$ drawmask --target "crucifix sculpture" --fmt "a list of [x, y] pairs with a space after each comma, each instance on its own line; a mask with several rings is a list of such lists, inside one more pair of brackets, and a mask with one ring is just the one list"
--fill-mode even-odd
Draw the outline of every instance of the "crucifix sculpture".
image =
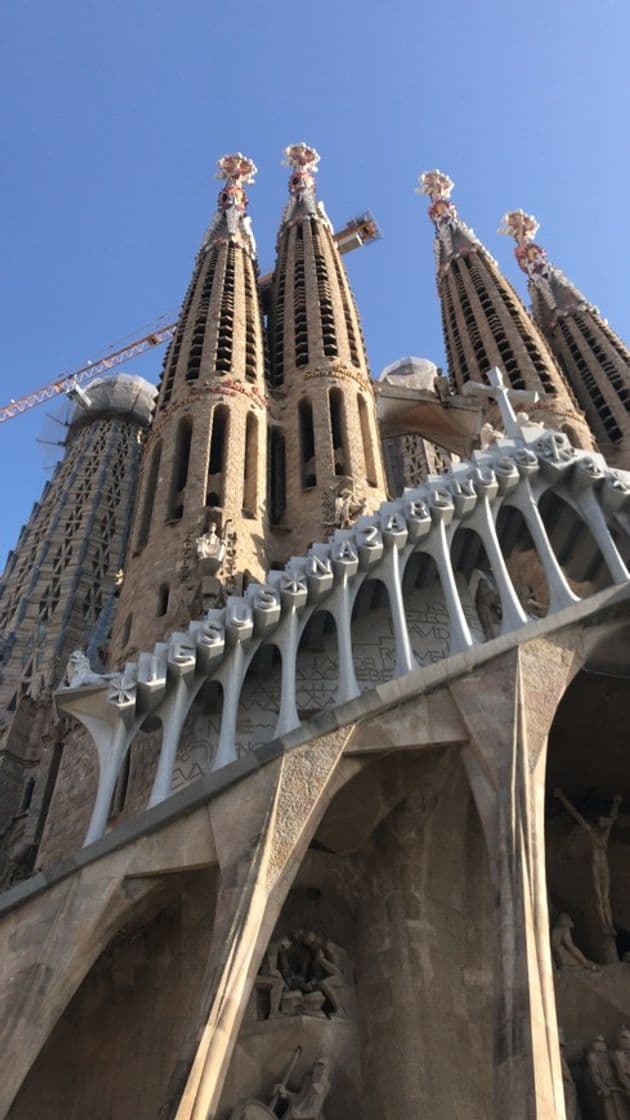
[[499, 368], [493, 367], [487, 374], [490, 384], [486, 385], [473, 381], [466, 382], [463, 387], [463, 394], [495, 399], [501, 415], [505, 434], [509, 437], [515, 439], [521, 438], [521, 432], [513, 404], [533, 404], [539, 400], [539, 395], [536, 391], [528, 390], [515, 390], [508, 387]]

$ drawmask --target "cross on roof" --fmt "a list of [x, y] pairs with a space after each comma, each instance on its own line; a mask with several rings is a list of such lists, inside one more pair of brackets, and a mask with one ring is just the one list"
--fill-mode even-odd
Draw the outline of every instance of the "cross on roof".
[[491, 398], [495, 400], [500, 411], [505, 434], [514, 439], [521, 439], [521, 433], [512, 402], [519, 404], [533, 404], [539, 400], [539, 395], [536, 391], [511, 389], [505, 384], [503, 375], [499, 368], [493, 367], [487, 374], [490, 385], [485, 385], [472, 381], [466, 382], [463, 388], [463, 394]]

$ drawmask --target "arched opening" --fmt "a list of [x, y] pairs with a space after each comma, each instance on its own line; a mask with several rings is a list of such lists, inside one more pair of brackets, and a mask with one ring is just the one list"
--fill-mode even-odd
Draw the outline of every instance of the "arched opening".
[[420, 666], [429, 665], [449, 655], [450, 620], [435, 561], [429, 554], [416, 550], [409, 557], [403, 575], [403, 596], [409, 636], [415, 658]]
[[247, 414], [246, 427], [243, 488], [243, 515], [252, 518], [257, 515], [258, 494], [258, 436], [259, 426], [257, 416], [251, 411]]
[[303, 398], [298, 405], [301, 473], [302, 489], [312, 488], [317, 484], [315, 454], [315, 447], [312, 406], [310, 400]]
[[508, 504], [504, 504], [499, 511], [496, 523], [496, 532], [516, 594], [525, 613], [532, 619], [545, 616], [549, 608], [549, 593], [545, 573], [533, 540], [522, 513]]
[[168, 610], [170, 591], [169, 585], [167, 583], [163, 583], [159, 586], [158, 591], [156, 605], [156, 617], [161, 617], [165, 616]]
[[296, 661], [296, 701], [300, 720], [305, 721], [324, 709], [335, 706], [339, 678], [337, 634], [335, 620], [327, 610], [317, 610], [310, 616], [301, 636]]
[[343, 395], [341, 389], [333, 388], [329, 390], [329, 416], [335, 475], [342, 476], [349, 475], [349, 465], [347, 456], [345, 422], [345, 411]]
[[239, 697], [238, 716], [236, 732], [236, 746], [238, 755], [248, 753], [257, 746], [272, 739], [277, 723], [280, 705], [282, 660], [280, 650], [270, 642], [259, 647], [249, 665]]
[[377, 470], [375, 454], [375, 447], [371, 429], [368, 405], [364, 397], [359, 394], [357, 398], [361, 430], [367, 483], [371, 486], [377, 486]]
[[218, 742], [223, 708], [223, 687], [219, 681], [209, 680], [203, 684], [188, 713], [182, 729], [172, 776], [171, 785], [172, 792], [176, 792], [210, 771]]
[[539, 510], [557, 559], [573, 592], [583, 598], [613, 583], [606, 564], [587, 524], [571, 506], [549, 488], [542, 496], [538, 504]]
[[185, 497], [185, 492], [188, 476], [193, 425], [192, 418], [184, 415], [179, 422], [177, 430], [167, 513], [167, 520], [177, 520], [183, 517]]
[[[493, 894], [483, 834], [457, 748], [411, 755], [400, 752], [362, 764], [360, 771], [332, 799], [301, 862], [267, 945], [232, 1058], [218, 1114], [228, 1117], [239, 1099], [268, 1100], [274, 1085], [283, 1074], [286, 1056], [277, 1039], [291, 1038], [290, 1054], [303, 1047], [289, 1088], [297, 1087], [322, 1053], [331, 1057], [325, 1117], [336, 1120], [369, 1116], [419, 1116], [417, 1102], [426, 1082], [423, 1068], [431, 1071], [429, 1109], [431, 1117], [487, 1117], [493, 1115]], [[453, 1016], [466, 1017], [456, 1048], [452, 1044]], [[415, 1042], [422, 1035], [423, 1067], [419, 1069]], [[435, 1006], [447, 1007], [449, 1014], [435, 1016]], [[431, 1030], [422, 1032], [421, 1024], [431, 1021]]]
[[[34, 1116], [52, 1120], [65, 1120], [72, 1116], [103, 1120], [107, 1117], [127, 1118], [157, 1116], [168, 1098], [174, 1056], [185, 1044], [191, 1014], [201, 1014], [204, 972], [211, 943], [218, 886], [216, 868], [206, 868], [163, 876], [161, 886], [138, 904], [129, 903], [114, 934], [67, 1005], [27, 1077], [10, 1111], [12, 1120], [33, 1120]], [[77, 928], [75, 936], [81, 939], [83, 932]]]
[[500, 634], [502, 615], [501, 602], [493, 572], [482, 540], [477, 531], [461, 526], [455, 532], [451, 545], [451, 559], [461, 602], [465, 616], [474, 638], [490, 640]]
[[206, 491], [206, 507], [222, 507], [224, 503], [224, 481], [228, 428], [228, 408], [224, 405], [218, 405], [213, 409], [207, 484]]
[[139, 551], [144, 548], [149, 538], [155, 497], [159, 475], [162, 448], [162, 444], [160, 440], [153, 449], [145, 487], [142, 515], [135, 548]]
[[393, 678], [396, 666], [396, 651], [389, 594], [386, 586], [381, 579], [369, 579], [364, 581], [354, 601], [352, 615], [352, 646], [355, 675], [360, 688], [364, 690], [375, 687], [379, 683]]
[[560, 702], [548, 738], [545, 815], [546, 872], [558, 1018], [565, 1040], [565, 1050], [584, 1119], [605, 1115], [593, 1106], [597, 1099], [589, 1072], [588, 1054], [596, 1034], [602, 1034], [610, 1052], [619, 1049], [619, 1030], [630, 1018], [630, 968], [622, 962], [630, 949], [630, 774], [628, 768], [627, 728], [630, 710], [628, 679], [584, 671], [577, 674]]
[[282, 523], [286, 512], [286, 447], [284, 434], [278, 427], [271, 427], [269, 431], [269, 470], [268, 483], [269, 487], [268, 498], [270, 521], [272, 525], [278, 525]]

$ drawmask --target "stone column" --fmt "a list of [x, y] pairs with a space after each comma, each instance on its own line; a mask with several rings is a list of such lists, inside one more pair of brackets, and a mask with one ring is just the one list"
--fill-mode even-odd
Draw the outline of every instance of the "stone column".
[[452, 683], [449, 687], [470, 734], [470, 744], [462, 753], [484, 829], [495, 890], [495, 1120], [565, 1120], [565, 1115], [550, 947], [545, 868], [544, 814], [547, 737], [560, 700], [578, 666], [575, 650], [567, 637], [534, 640], [488, 663], [474, 673]]
[[[247, 808], [239, 819], [235, 816], [233, 799], [220, 799], [210, 807], [212, 826], [219, 848], [222, 882], [216, 912], [212, 946], [202, 995], [200, 1019], [193, 1027], [185, 1055], [173, 1070], [170, 1093], [160, 1120], [211, 1120], [216, 1114], [229, 1064], [248, 1000], [265, 949], [304, 853], [337, 786], [334, 779], [337, 766], [353, 727], [347, 727], [295, 748], [261, 771], [255, 789], [250, 784]], [[260, 833], [252, 849], [252, 834], [258, 818]]]

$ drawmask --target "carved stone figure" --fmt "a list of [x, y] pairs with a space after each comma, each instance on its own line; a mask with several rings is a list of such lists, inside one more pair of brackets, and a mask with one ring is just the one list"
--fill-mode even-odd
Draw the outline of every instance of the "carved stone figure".
[[280, 1006], [283, 993], [289, 989], [291, 978], [291, 971], [288, 956], [288, 952], [291, 947], [291, 940], [283, 937], [279, 942], [270, 941], [260, 972], [255, 981], [256, 990], [269, 991], [270, 1005], [269, 1018], [276, 1018], [280, 1013]]
[[64, 680], [65, 686], [72, 689], [87, 685], [103, 685], [107, 679], [105, 676], [95, 673], [91, 668], [88, 657], [80, 648], [71, 653], [66, 668]]
[[286, 1084], [277, 1085], [275, 1091], [281, 1100], [289, 1100], [289, 1106], [284, 1115], [283, 1120], [324, 1120], [323, 1106], [330, 1089], [330, 1082], [328, 1076], [328, 1063], [324, 1058], [316, 1060], [310, 1072], [306, 1074], [299, 1090], [293, 1091], [287, 1088]]
[[314, 932], [297, 929], [288, 937], [270, 943], [255, 984], [257, 990], [270, 993], [269, 1018], [279, 1014], [294, 1015], [300, 1014], [325, 1018], [334, 1016], [345, 1018], [348, 1014], [349, 996], [354, 984], [353, 968], [349, 956], [342, 947]]
[[499, 430], [493, 427], [492, 423], [486, 422], [480, 428], [479, 435], [480, 447], [482, 451], [486, 450], [496, 443], [497, 440], [503, 438], [504, 434]]
[[359, 499], [351, 488], [343, 488], [334, 499], [334, 523], [336, 527], [342, 528], [350, 528], [353, 524], [357, 517], [365, 512], [367, 505], [367, 498]]
[[500, 596], [490, 576], [486, 572], [481, 572], [478, 582], [475, 597], [475, 608], [486, 639], [491, 640], [498, 634], [502, 615]]
[[579, 948], [574, 943], [571, 931], [575, 925], [567, 913], [561, 913], [558, 917], [551, 933], [551, 944], [553, 958], [558, 968], [572, 968], [581, 967], [594, 972], [600, 971], [600, 967], [586, 958]]
[[521, 584], [515, 586], [515, 590], [521, 604], [525, 612], [532, 617], [544, 617], [546, 610], [544, 604], [537, 600], [535, 596], [534, 589], [530, 584]]
[[608, 860], [608, 846], [611, 830], [617, 818], [623, 798], [618, 794], [614, 796], [608, 817], [600, 817], [597, 824], [589, 824], [570, 801], [565, 796], [561, 789], [555, 789], [554, 796], [559, 800], [566, 810], [586, 832], [591, 844], [591, 859], [592, 877], [599, 921], [603, 933], [612, 937], [616, 935], [610, 903], [610, 876]]
[[591, 1083], [601, 1104], [601, 1110], [599, 1114], [604, 1120], [626, 1120], [630, 1116], [630, 1112], [623, 1091], [616, 1078], [614, 1068], [603, 1037], [597, 1034], [590, 1049], [587, 1053], [587, 1066]]
[[195, 542], [198, 560], [202, 563], [202, 567], [209, 574], [214, 574], [221, 566], [225, 558], [226, 550], [225, 540], [217, 534], [215, 523], [211, 523], [207, 532], [196, 538]]
[[618, 1034], [618, 1049], [613, 1052], [612, 1059], [617, 1078], [620, 1086], [626, 1098], [630, 1101], [630, 1029], [623, 1025]]
[[562, 1028], [559, 1029], [560, 1052], [566, 1120], [578, 1120], [579, 1115], [578, 1111], [577, 1094], [575, 1085], [566, 1057], [566, 1044]]

